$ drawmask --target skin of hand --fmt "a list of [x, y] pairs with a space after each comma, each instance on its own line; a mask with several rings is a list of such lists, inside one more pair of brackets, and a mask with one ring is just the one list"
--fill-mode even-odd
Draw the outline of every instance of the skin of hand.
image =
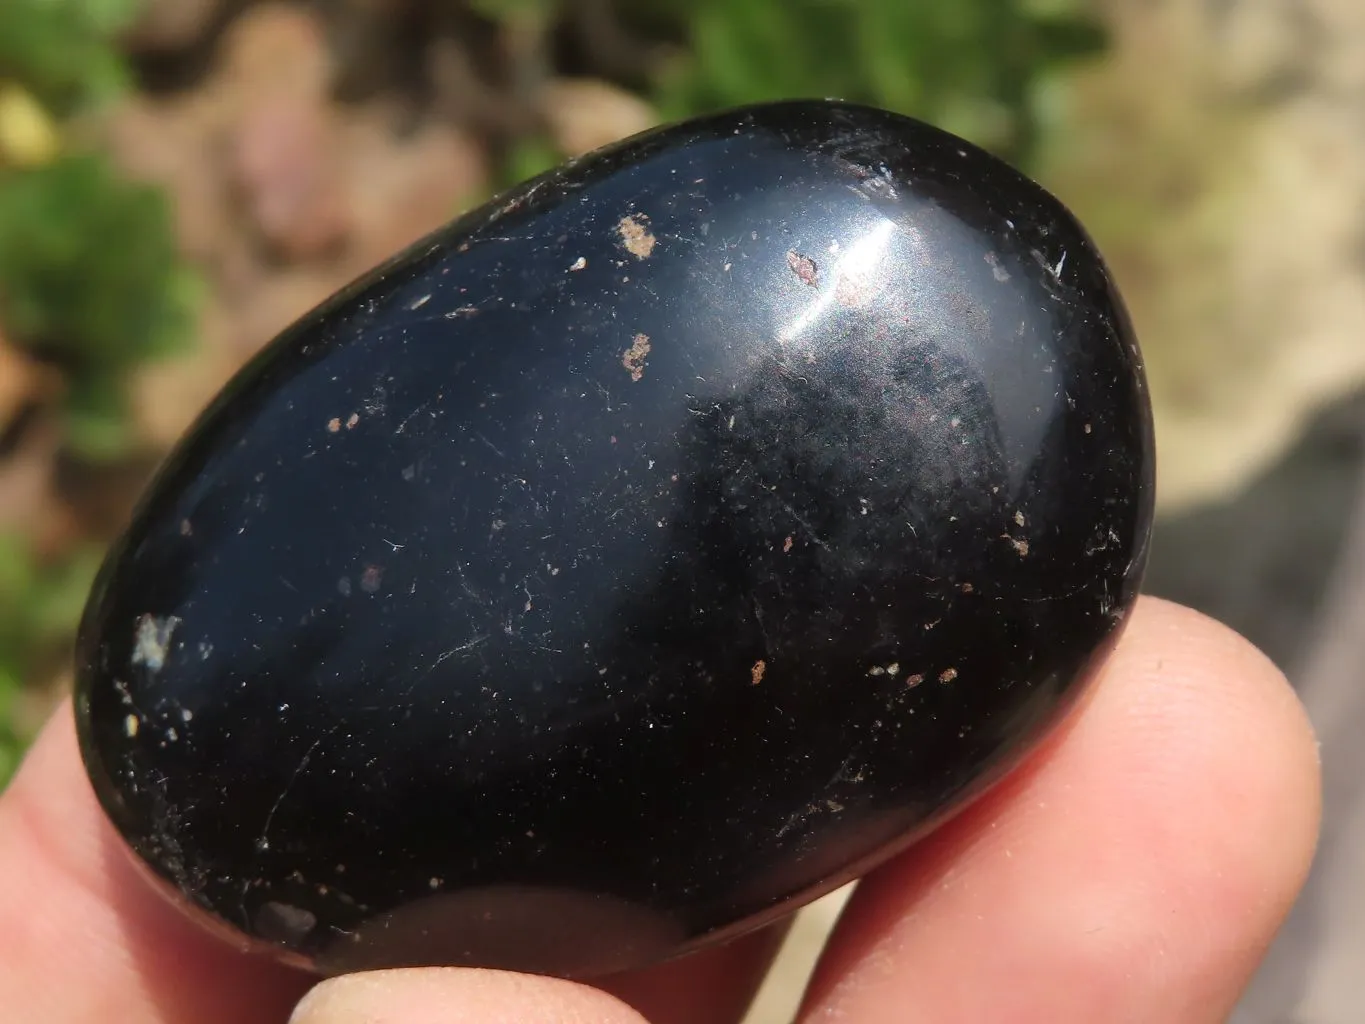
[[[1109, 1022], [1211, 1024], [1226, 1018], [1285, 916], [1309, 869], [1321, 812], [1318, 750], [1303, 710], [1281, 673], [1241, 638], [1195, 612], [1143, 598], [1100, 679], [1066, 723], [1012, 775], [923, 842], [863, 880], [840, 920], [806, 993], [799, 1020], [856, 1024]], [[67, 706], [50, 723], [0, 804], [0, 1016], [27, 1024], [241, 1024], [643, 1024], [722, 1024], [739, 1021], [782, 938], [780, 927], [635, 974], [588, 985], [493, 971], [458, 969], [395, 970], [348, 976], [323, 982], [236, 951], [193, 926], [142, 882], [101, 815], [81, 768]]]

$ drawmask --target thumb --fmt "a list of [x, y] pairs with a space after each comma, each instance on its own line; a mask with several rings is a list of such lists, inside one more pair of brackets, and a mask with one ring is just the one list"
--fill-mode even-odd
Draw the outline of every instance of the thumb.
[[566, 981], [491, 970], [451, 968], [427, 968], [377, 971], [334, 978], [318, 985], [298, 1004], [289, 1024], [645, 1024], [644, 1018], [617, 999], [597, 989]]

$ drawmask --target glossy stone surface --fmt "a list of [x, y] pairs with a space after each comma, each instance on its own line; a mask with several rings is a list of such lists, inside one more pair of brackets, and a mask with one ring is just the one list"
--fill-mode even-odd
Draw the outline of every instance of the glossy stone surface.
[[562, 169], [437, 233], [293, 326], [234, 381], [171, 458], [95, 587], [79, 643], [76, 715], [86, 764], [107, 814], [152, 874], [200, 916], [325, 972], [393, 964], [474, 964], [583, 976], [653, 961], [767, 922], [887, 858], [1001, 774], [1060, 717], [1109, 649], [1138, 588], [1152, 512], [1153, 441], [1138, 352], [1114, 287], [1085, 233], [1050, 195], [980, 150], [914, 121], [863, 108], [805, 101], [743, 110], [651, 133]]

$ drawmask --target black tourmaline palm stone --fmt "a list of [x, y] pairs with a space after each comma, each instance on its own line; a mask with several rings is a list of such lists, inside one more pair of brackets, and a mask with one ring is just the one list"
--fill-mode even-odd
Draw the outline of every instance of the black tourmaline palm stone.
[[389, 965], [466, 964], [586, 977], [657, 960], [768, 922], [888, 858], [1007, 770], [1063, 715], [1111, 647], [1139, 588], [1152, 510], [1153, 442], [1140, 358], [1121, 302], [1095, 248], [1070, 214], [1040, 187], [967, 142], [898, 115], [832, 102], [790, 102], [738, 110], [645, 134], [555, 171], [439, 231], [297, 322], [233, 381], [171, 457], [95, 586], [79, 642], [76, 714], [87, 770], [115, 828], [168, 893], [284, 957], [327, 973]]

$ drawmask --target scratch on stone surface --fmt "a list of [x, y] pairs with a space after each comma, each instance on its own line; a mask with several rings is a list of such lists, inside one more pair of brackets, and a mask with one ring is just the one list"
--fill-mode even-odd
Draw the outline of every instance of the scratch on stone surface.
[[313, 755], [320, 745], [336, 731], [334, 727], [315, 740], [305, 753], [288, 781], [274, 802], [267, 816], [255, 845], [258, 852], [269, 851], [269, 833], [276, 815], [286, 797], [307, 767]]
[[433, 662], [426, 672], [428, 674], [447, 660], [457, 654], [473, 649], [488, 640], [488, 635], [478, 635], [462, 644], [442, 652]]
[[797, 512], [795, 508], [775, 493], [774, 496], [779, 503], [805, 531], [813, 543], [825, 550], [829, 551], [829, 546], [815, 531], [809, 522]]
[[403, 419], [395, 430], [395, 434], [402, 434], [412, 420], [427, 408], [427, 403], [423, 403], [418, 406], [407, 416]]
[[751, 594], [750, 596], [756, 619], [759, 629], [764, 641], [764, 649], [766, 654], [771, 658], [773, 651], [771, 641], [767, 630], [761, 606], [756, 595]]

